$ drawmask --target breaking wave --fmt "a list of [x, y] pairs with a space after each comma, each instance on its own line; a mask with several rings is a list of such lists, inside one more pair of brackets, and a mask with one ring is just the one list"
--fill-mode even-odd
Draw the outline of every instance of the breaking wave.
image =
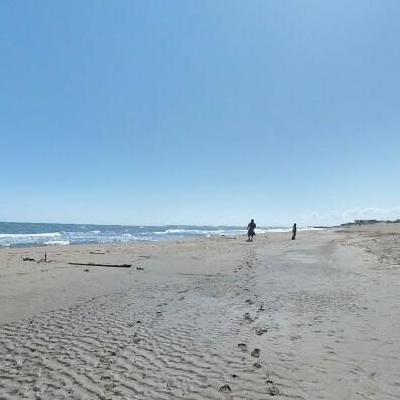
[[[149, 241], [159, 241], [199, 237], [228, 236], [247, 234], [244, 227], [234, 226], [179, 226], [175, 225], [159, 226], [137, 226], [103, 225], [45, 224], [19, 223], [10, 223], [0, 222], [0, 247], [13, 247], [36, 246], [41, 245], [48, 246], [57, 245], [94, 244], [127, 243]], [[262, 227], [255, 230], [259, 234], [274, 232], [285, 232], [290, 231], [290, 227]]]

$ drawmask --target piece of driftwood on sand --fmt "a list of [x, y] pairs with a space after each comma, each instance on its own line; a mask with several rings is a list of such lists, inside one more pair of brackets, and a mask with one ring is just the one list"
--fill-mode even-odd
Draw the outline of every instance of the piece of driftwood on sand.
[[133, 265], [129, 264], [109, 264], [91, 263], [84, 263], [70, 262], [67, 264], [71, 265], [82, 266], [92, 266], [111, 267], [116, 267], [125, 268], [129, 268]]

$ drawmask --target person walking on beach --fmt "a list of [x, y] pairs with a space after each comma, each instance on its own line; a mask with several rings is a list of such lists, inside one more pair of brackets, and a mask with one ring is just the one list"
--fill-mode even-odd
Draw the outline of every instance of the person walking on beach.
[[256, 225], [254, 221], [254, 219], [251, 219], [250, 223], [248, 224], [247, 228], [248, 242], [253, 241], [253, 239], [255, 235], [255, 231]]
[[295, 222], [292, 229], [292, 239], [290, 240], [295, 240], [296, 238], [297, 229], [297, 225]]

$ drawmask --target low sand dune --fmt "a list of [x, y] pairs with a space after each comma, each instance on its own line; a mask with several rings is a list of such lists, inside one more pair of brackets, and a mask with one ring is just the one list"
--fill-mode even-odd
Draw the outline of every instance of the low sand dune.
[[[284, 399], [400, 399], [400, 274], [397, 268], [398, 232], [386, 233], [377, 226], [374, 231], [349, 229], [339, 232], [329, 231], [300, 233], [297, 241], [290, 241], [286, 233], [257, 237], [254, 243], [246, 243], [243, 238], [214, 238], [180, 242], [131, 246], [79, 246], [47, 248], [49, 263], [22, 262], [21, 255], [39, 259], [44, 249], [4, 250], [0, 252], [0, 318], [0, 399], [267, 399], [273, 396]], [[133, 268], [69, 267], [69, 261], [131, 263]]]

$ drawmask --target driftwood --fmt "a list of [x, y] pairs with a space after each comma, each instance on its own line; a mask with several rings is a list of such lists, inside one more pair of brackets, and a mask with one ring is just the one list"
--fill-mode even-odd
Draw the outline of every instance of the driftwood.
[[22, 257], [22, 260], [25, 261], [31, 261], [36, 262], [36, 259], [28, 257]]
[[82, 263], [71, 262], [67, 263], [70, 265], [85, 266], [93, 266], [110, 267], [114, 267], [129, 268], [133, 265], [129, 264], [109, 264], [91, 263]]

